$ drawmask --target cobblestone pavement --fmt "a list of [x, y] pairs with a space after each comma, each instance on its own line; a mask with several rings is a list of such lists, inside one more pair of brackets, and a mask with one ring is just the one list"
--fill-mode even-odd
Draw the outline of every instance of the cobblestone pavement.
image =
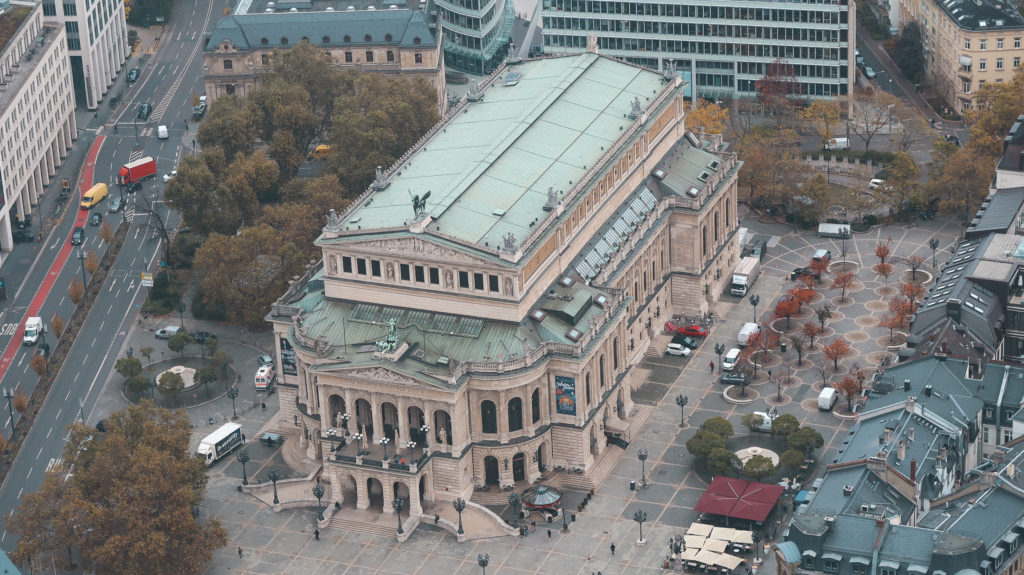
[[[399, 543], [392, 537], [328, 529], [321, 530], [319, 541], [313, 537], [314, 508], [290, 509], [276, 513], [250, 495], [238, 492], [242, 468], [232, 457], [213, 466], [208, 495], [202, 506], [202, 516], [220, 518], [229, 533], [228, 546], [217, 551], [206, 573], [272, 574], [277, 573], [339, 574], [432, 573], [480, 573], [478, 554], [489, 555], [488, 574], [628, 574], [661, 573], [669, 536], [679, 534], [698, 517], [693, 508], [706, 486], [706, 478], [696, 472], [685, 445], [699, 423], [712, 416], [723, 416], [734, 424], [740, 444], [757, 443], [765, 436], [750, 436], [740, 425], [741, 415], [766, 408], [779, 391], [762, 374], [750, 388], [751, 404], [734, 404], [723, 399], [723, 387], [711, 379], [707, 362], [716, 361], [714, 343], [734, 346], [737, 329], [754, 316], [746, 298], [720, 303], [712, 334], [691, 358], [651, 357], [642, 366], [651, 370], [647, 384], [636, 393], [638, 402], [658, 405], [639, 439], [633, 442], [584, 511], [564, 534], [556, 523], [549, 538], [546, 525], [539, 525], [536, 533], [524, 538], [506, 537], [457, 543], [452, 535], [431, 525], [420, 525], [408, 541]], [[873, 271], [875, 245], [892, 237], [890, 247], [898, 270], [888, 280], [892, 288], [906, 271], [901, 259], [913, 253], [927, 258], [923, 271], [932, 272], [929, 238], [939, 238], [938, 261], [942, 262], [960, 229], [955, 223], [933, 220], [920, 227], [888, 226], [847, 240], [847, 259], [856, 265], [857, 283], [842, 302], [837, 291], [828, 290], [832, 275], [824, 277], [812, 306], [828, 301], [837, 307], [824, 341], [843, 335], [851, 345], [853, 353], [839, 361], [840, 371], [825, 370], [828, 381], [843, 377], [854, 363], [870, 369], [884, 356], [889, 332], [876, 324], [886, 306], [885, 281]], [[792, 285], [787, 276], [791, 268], [806, 265], [814, 249], [826, 247], [839, 259], [843, 247], [838, 240], [816, 238], [813, 233], [795, 232], [791, 226], [745, 222], [755, 233], [771, 236], [764, 272], [752, 291], [763, 298], [757, 312], [763, 321], [770, 319], [772, 304]], [[807, 355], [802, 366], [791, 360], [793, 383], [782, 389], [783, 402], [770, 404], [820, 431], [827, 442], [818, 459], [829, 462], [848, 427], [847, 421], [827, 412], [817, 411], [815, 400], [821, 384], [819, 344], [817, 351]], [[279, 450], [250, 444], [251, 462], [246, 466], [250, 480], [262, 479], [270, 466], [286, 467]], [[257, 408], [240, 413], [244, 428], [251, 438], [270, 417]], [[207, 413], [229, 414], [231, 401], [224, 398], [198, 409], [192, 420], [202, 422]], [[269, 345], [268, 337], [237, 334], [237, 345], [248, 349], [253, 361], [258, 347]], [[650, 486], [631, 491], [628, 482], [641, 479], [637, 449], [648, 449], [646, 469]], [[639, 527], [632, 517], [638, 509], [649, 514], [643, 529], [648, 546], [638, 547]], [[680, 410], [674, 398], [686, 394], [688, 427], [680, 428]], [[779, 369], [784, 360], [776, 355], [766, 362], [766, 369]], [[759, 566], [760, 575], [775, 575], [772, 560]], [[764, 530], [766, 535], [781, 535], [773, 520]], [[793, 325], [807, 321], [809, 312], [803, 312]], [[774, 517], [785, 523], [781, 503]], [[241, 368], [243, 381], [252, 375]], [[616, 556], [611, 555], [610, 544], [616, 544]]]

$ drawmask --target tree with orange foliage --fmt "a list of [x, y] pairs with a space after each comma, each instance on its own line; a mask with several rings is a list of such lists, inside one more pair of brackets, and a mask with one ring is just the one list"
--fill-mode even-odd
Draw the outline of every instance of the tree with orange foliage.
[[912, 303], [916, 304], [916, 301], [924, 296], [925, 290], [921, 285], [909, 282], [906, 282], [900, 285], [900, 294]]
[[773, 316], [774, 320], [785, 317], [787, 321], [786, 328], [789, 329], [791, 325], [791, 317], [799, 312], [801, 305], [797, 299], [793, 298], [785, 298], [776, 305]]
[[809, 289], [813, 289], [817, 282], [812, 274], [806, 273], [798, 276], [796, 281], [805, 286]]
[[819, 277], [824, 276], [827, 271], [830, 262], [829, 258], [825, 257], [820, 259], [813, 259], [809, 265], [809, 267], [817, 273]]
[[843, 272], [836, 276], [830, 288], [832, 290], [841, 289], [841, 297], [840, 301], [845, 301], [845, 295], [847, 290], [852, 286], [855, 281], [856, 277], [853, 272]]
[[809, 345], [809, 349], [814, 350], [814, 346], [815, 338], [825, 330], [815, 321], [811, 321], [804, 324], [802, 328], [802, 335], [808, 339]]
[[901, 322], [905, 322], [916, 310], [916, 305], [907, 298], [901, 295], [899, 295], [890, 299], [888, 304], [889, 310], [900, 318]]
[[852, 411], [852, 403], [854, 399], [861, 394], [863, 387], [862, 383], [855, 376], [847, 376], [834, 385], [835, 389], [846, 399], [848, 407], [848, 411]]
[[907, 267], [912, 273], [912, 280], [916, 280], [916, 276], [917, 270], [923, 266], [924, 262], [924, 257], [914, 254], [905, 258], [904, 262]]
[[894, 342], [894, 330], [903, 326], [904, 318], [898, 314], [888, 310], [882, 317], [878, 324], [878, 326], [889, 330], [890, 334], [890, 343]]
[[809, 303], [814, 298], [815, 294], [814, 290], [807, 286], [801, 283], [788, 291], [788, 294], [792, 296], [800, 305], [801, 310], [803, 305]]
[[826, 358], [834, 362], [834, 369], [838, 372], [838, 360], [849, 353], [851, 349], [848, 343], [840, 337], [837, 337], [828, 344], [823, 347], [823, 353]]
[[876, 245], [874, 252], [876, 256], [879, 260], [879, 263], [884, 265], [891, 252], [889, 244], [891, 243], [891, 237], [885, 242], [881, 242]]
[[881, 263], [876, 266], [876, 270], [878, 274], [882, 276], [884, 280], [884, 288], [886, 293], [888, 293], [888, 285], [889, 277], [893, 272], [896, 268], [892, 264], [886, 263]]

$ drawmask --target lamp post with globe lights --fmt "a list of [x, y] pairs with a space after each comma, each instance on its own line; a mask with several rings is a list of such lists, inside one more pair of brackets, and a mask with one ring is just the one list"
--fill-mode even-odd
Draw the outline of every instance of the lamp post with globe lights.
[[248, 485], [247, 475], [246, 470], [246, 463], [250, 461], [250, 456], [247, 450], [243, 449], [236, 454], [236, 459], [241, 463], [243, 470], [243, 480], [242, 485]]
[[280, 473], [277, 468], [273, 468], [268, 471], [267, 477], [273, 484], [273, 488], [274, 496], [273, 501], [275, 505], [280, 503], [277, 491], [276, 485], [277, 481], [281, 478]]
[[645, 546], [646, 542], [643, 536], [643, 523], [647, 521], [648, 517], [647, 513], [642, 510], [637, 510], [633, 516], [633, 520], [639, 524], [640, 533], [640, 537], [636, 543], [640, 546]]
[[425, 452], [429, 449], [429, 445], [428, 438], [431, 427], [425, 424], [420, 427], [420, 431], [423, 436], [423, 448]]
[[458, 498], [453, 501], [453, 507], [458, 514], [458, 528], [457, 532], [459, 536], [464, 534], [462, 519], [462, 513], [466, 506], [466, 502], [463, 498]]
[[489, 563], [489, 554], [478, 554], [478, 564], [482, 569], [482, 575], [486, 575], [486, 568]]
[[335, 452], [335, 446], [334, 442], [337, 435], [337, 431], [334, 427], [327, 430], [327, 434], [331, 442], [331, 446], [330, 451], [331, 453]]
[[648, 450], [645, 448], [638, 448], [637, 456], [642, 465], [642, 469], [641, 484], [642, 487], [647, 487], [645, 467], [645, 463], [648, 457]]
[[686, 424], [685, 415], [685, 407], [688, 403], [688, 396], [680, 394], [676, 398], [675, 400], [677, 404], [681, 409], [681, 421], [680, 426], [684, 428]]
[[383, 459], [386, 461], [389, 459], [388, 454], [387, 446], [390, 442], [390, 438], [386, 437], [381, 437], [378, 442], [383, 447], [384, 451], [384, 455]]
[[508, 500], [513, 512], [513, 527], [519, 529], [519, 514], [520, 516], [519, 506], [521, 499], [518, 493], [514, 492], [509, 495]]
[[759, 295], [754, 294], [750, 296], [748, 300], [754, 311], [753, 322], [757, 324], [757, 307], [760, 303], [761, 299]]
[[323, 496], [325, 492], [323, 485], [319, 483], [313, 487], [312, 490], [313, 495], [317, 498], [318, 502], [317, 513], [317, 517], [319, 521], [324, 521], [323, 511], [323, 507], [321, 501]]
[[398, 521], [397, 533], [400, 535], [404, 533], [402, 525], [401, 514], [402, 509], [404, 505], [404, 499], [397, 497], [392, 501], [392, 505], [396, 512], [397, 517]]

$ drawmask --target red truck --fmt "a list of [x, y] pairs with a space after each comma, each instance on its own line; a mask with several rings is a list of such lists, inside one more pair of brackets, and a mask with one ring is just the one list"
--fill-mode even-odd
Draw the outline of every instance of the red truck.
[[117, 183], [121, 185], [127, 185], [134, 184], [155, 176], [157, 172], [157, 168], [155, 160], [151, 157], [144, 157], [124, 165], [119, 170], [117, 178]]

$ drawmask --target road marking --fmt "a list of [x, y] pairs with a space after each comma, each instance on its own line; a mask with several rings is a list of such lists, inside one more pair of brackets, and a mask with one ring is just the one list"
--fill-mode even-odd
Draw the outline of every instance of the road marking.
[[49, 439], [52, 433], [53, 429], [54, 428], [50, 427], [46, 435], [46, 438]]
[[51, 458], [46, 468], [46, 472], [48, 472], [54, 467], [60, 465], [62, 459], [60, 458]]
[[36, 459], [37, 459], [41, 456], [43, 448], [41, 446], [38, 452]]
[[66, 401], [67, 401], [70, 395], [71, 391], [71, 389], [69, 389], [66, 395], [65, 400]]
[[59, 420], [60, 415], [62, 411], [62, 408], [60, 408], [57, 413], [55, 417], [56, 420]]
[[4, 323], [0, 331], [0, 335], [14, 335], [18, 328], [19, 323]]

